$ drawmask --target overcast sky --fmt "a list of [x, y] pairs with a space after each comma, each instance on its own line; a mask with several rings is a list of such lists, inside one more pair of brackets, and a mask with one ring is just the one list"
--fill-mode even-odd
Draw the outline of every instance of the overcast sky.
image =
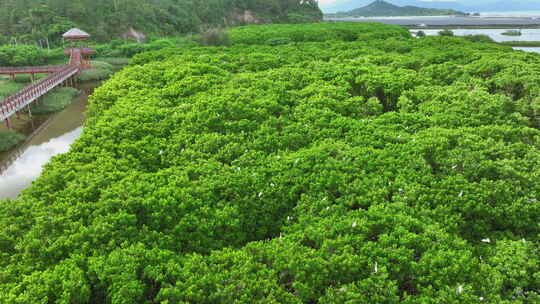
[[[463, 4], [478, 2], [479, 2], [483, 4], [493, 2], [499, 2], [501, 1], [493, 0], [420, 0], [418, 1], [429, 2], [455, 2]], [[346, 0], [319, 0], [320, 5], [325, 5], [334, 4], [342, 2], [349, 2]], [[388, 2], [392, 2], [392, 0], [388, 0]]]
[[[426, 6], [430, 7], [433, 3], [442, 2], [446, 3], [445, 5], [450, 6], [444, 8], [452, 8], [452, 6], [461, 7], [471, 7], [480, 8], [483, 10], [489, 10], [491, 5], [495, 5], [497, 9], [509, 10], [522, 9], [540, 9], [540, 0], [385, 0], [398, 5], [417, 5], [422, 6], [422, 3], [426, 3]], [[334, 8], [357, 8], [369, 4], [375, 0], [319, 0], [320, 7], [324, 10]]]

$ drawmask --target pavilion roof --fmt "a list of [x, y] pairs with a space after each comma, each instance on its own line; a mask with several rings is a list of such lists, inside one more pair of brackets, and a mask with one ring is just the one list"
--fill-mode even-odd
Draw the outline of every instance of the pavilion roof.
[[77, 28], [73, 28], [63, 34], [63, 38], [70, 39], [76, 39], [89, 38], [90, 36], [89, 34]]

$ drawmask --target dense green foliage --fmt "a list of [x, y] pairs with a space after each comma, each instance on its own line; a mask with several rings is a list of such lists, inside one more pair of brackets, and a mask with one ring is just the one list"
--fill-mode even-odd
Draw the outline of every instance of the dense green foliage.
[[131, 57], [137, 54], [148, 51], [159, 50], [164, 48], [179, 47], [185, 47], [197, 45], [197, 44], [193, 36], [183, 36], [181, 37], [174, 37], [159, 39], [143, 43], [138, 43], [128, 42], [121, 40], [114, 40], [108, 43], [92, 44], [89, 46], [96, 51], [95, 57]]
[[333, 14], [327, 14], [332, 17], [380, 17], [403, 16], [434, 16], [467, 15], [466, 13], [451, 9], [437, 9], [414, 6], [398, 6], [383, 0], [376, 0], [368, 5], [363, 7], [354, 9], [346, 12], [340, 12]]
[[[540, 56], [455, 37], [404, 38], [397, 27], [393, 38], [387, 38], [388, 27], [356, 24], [370, 40], [297, 43], [277, 46], [257, 45], [162, 50], [136, 55], [130, 66], [116, 75], [92, 95], [85, 131], [69, 153], [57, 157], [45, 167], [43, 175], [17, 200], [0, 201], [0, 303], [489, 303], [538, 303], [540, 284], [539, 226], [540, 206], [540, 120]], [[276, 26], [277, 38], [288, 37], [288, 28]], [[257, 40], [251, 37], [244, 41], [265, 42], [268, 37]]]
[[7, 46], [0, 46], [0, 66], [19, 66], [42, 65], [46, 63], [47, 61], [59, 58], [66, 57], [61, 50], [49, 51], [35, 46], [25, 45], [11, 46], [5, 45]]
[[78, 93], [77, 89], [69, 87], [63, 87], [55, 89], [51, 92], [44, 96], [40, 103], [32, 103], [31, 109], [32, 113], [38, 115], [48, 114], [52, 113], [57, 112], [65, 108], [70, 104]]
[[91, 34], [99, 41], [109, 40], [133, 29], [144, 32], [148, 35], [169, 36], [182, 33], [198, 32], [207, 27], [252, 23], [309, 22], [320, 20], [322, 15], [315, 0], [143, 0], [43, 0], [39, 1], [29, 0], [2, 0], [0, 4], [0, 44], [10, 42], [38, 42], [42, 45], [55, 45], [61, 42], [61, 34], [75, 26], [82, 28]]
[[231, 28], [229, 32], [233, 44], [260, 44], [275, 45], [286, 44], [294, 42], [321, 42], [333, 40], [348, 41], [377, 39], [394, 38], [411, 38], [408, 29], [376, 23], [364, 23], [360, 25], [354, 23], [338, 22], [333, 23], [325, 23], [290, 25], [255, 25]]
[[0, 131], [0, 152], [4, 152], [9, 150], [21, 143], [25, 139], [24, 135], [17, 132], [11, 131]]
[[[137, 43], [120, 40], [114, 40], [108, 43], [91, 43], [87, 45], [95, 51], [94, 57], [104, 57], [108, 60], [114, 60], [114, 58], [124, 58], [120, 63], [125, 63], [125, 59], [140, 53], [174, 47], [185, 47], [198, 45], [193, 36], [184, 36], [182, 37], [174, 37], [154, 40], [144, 43]], [[52, 50], [48, 50], [32, 45], [8, 45], [4, 46], [0, 46], [0, 66], [24, 66], [43, 65], [66, 64], [68, 59], [62, 48], [57, 48]]]

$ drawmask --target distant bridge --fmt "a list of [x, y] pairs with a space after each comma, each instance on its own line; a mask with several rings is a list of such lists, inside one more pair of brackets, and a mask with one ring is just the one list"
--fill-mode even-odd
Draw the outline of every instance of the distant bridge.
[[87, 48], [71, 48], [66, 50], [66, 54], [70, 54], [69, 65], [51, 66], [23, 67], [0, 67], [0, 74], [13, 76], [17, 74], [28, 74], [49, 73], [47, 77], [32, 83], [18, 92], [0, 101], [0, 122], [5, 121], [9, 129], [10, 127], [10, 117], [27, 108], [30, 114], [30, 104], [60, 85], [66, 83], [73, 84], [76, 76], [85, 68], [89, 65], [84, 55], [91, 54], [93, 51]]

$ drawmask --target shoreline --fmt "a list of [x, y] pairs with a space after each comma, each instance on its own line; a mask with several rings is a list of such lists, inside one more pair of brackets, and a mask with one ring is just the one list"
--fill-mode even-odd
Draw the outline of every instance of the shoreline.
[[407, 28], [413, 30], [422, 30], [445, 29], [513, 29], [517, 28], [522, 29], [540, 29], [540, 24], [536, 25], [526, 24], [521, 24], [503, 25], [499, 24], [487, 25], [465, 25], [461, 24], [439, 25], [432, 25], [420, 26], [416, 24], [412, 25], [401, 25]]
[[323, 19], [324, 22], [377, 22], [386, 24], [403, 26], [408, 27], [415, 27], [428, 29], [430, 27], [435, 27], [439, 28], [444, 27], [481, 28], [502, 28], [511, 27], [534, 28], [540, 28], [540, 19], [531, 17], [471, 17], [449, 16], [413, 16], [391, 17], [328, 17], [326, 15]]

